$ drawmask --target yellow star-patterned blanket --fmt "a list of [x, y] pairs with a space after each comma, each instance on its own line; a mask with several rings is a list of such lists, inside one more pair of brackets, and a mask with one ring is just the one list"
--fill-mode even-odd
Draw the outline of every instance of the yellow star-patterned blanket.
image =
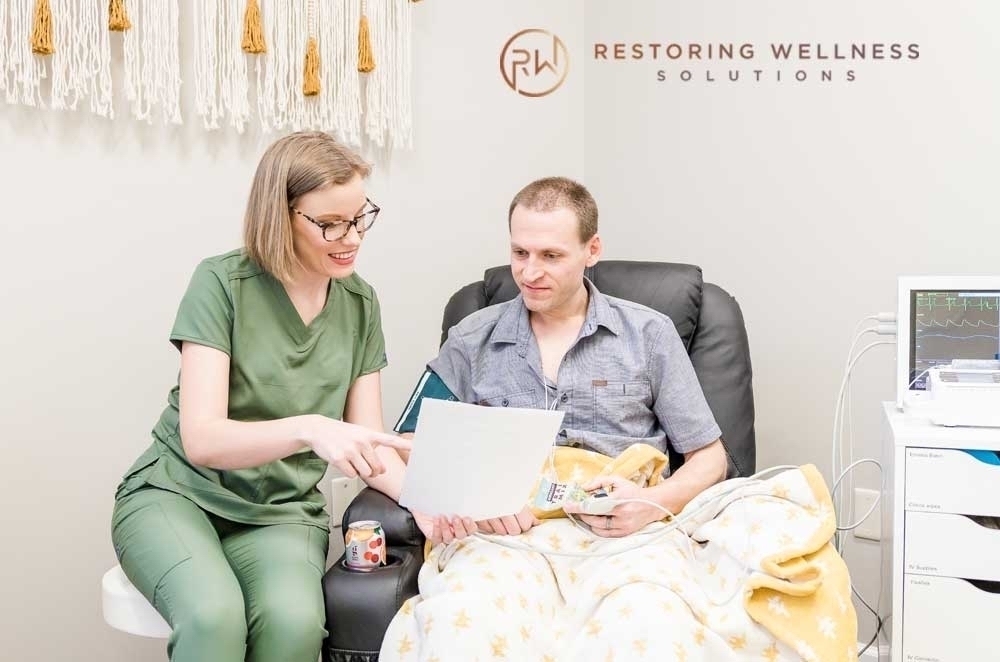
[[[681, 662], [836, 662], [857, 660], [857, 626], [846, 565], [830, 543], [836, 525], [829, 490], [813, 465], [806, 465], [765, 480], [733, 479], [711, 487], [691, 502], [673, 522], [657, 522], [626, 538], [602, 539], [566, 517], [550, 518], [519, 537], [477, 536], [431, 549], [419, 576], [420, 594], [406, 602], [390, 624], [380, 654], [380, 661], [458, 662], [507, 660], [519, 662], [675, 660]], [[603, 472], [631, 477], [641, 484], [656, 482], [667, 459], [650, 447], [651, 455], [588, 458], [579, 480], [585, 481]], [[582, 451], [557, 453], [556, 467], [562, 480], [578, 469]]]

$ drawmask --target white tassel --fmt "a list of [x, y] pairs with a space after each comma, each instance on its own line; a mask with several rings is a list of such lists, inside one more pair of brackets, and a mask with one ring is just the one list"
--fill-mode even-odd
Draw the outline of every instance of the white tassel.
[[377, 37], [373, 44], [374, 59], [380, 65], [366, 75], [364, 128], [366, 138], [381, 149], [385, 146], [386, 118], [386, 100], [387, 83], [396, 64], [388, 58], [386, 50], [387, 39], [386, 10], [383, 2], [376, 0], [368, 0], [366, 8], [370, 29]]
[[413, 150], [413, 119], [412, 96], [413, 59], [412, 50], [412, 24], [413, 2], [406, 2], [395, 5], [396, 19], [393, 31], [396, 46], [397, 106], [395, 123], [391, 129], [394, 147]]
[[[263, 29], [268, 49], [267, 57], [255, 57], [257, 115], [262, 133], [270, 133], [273, 129], [273, 99], [265, 97], [264, 91], [269, 85], [268, 76], [273, 72], [274, 66], [269, 62], [280, 56], [281, 51], [276, 50], [275, 33], [273, 26], [275, 15], [276, 8], [269, 7], [267, 0], [260, 0], [260, 9], [262, 13], [266, 11], [269, 19], [263, 22]], [[282, 1], [277, 4], [286, 4]]]
[[251, 112], [248, 95], [249, 87], [247, 64], [247, 55], [242, 49], [242, 30], [244, 22], [243, 10], [239, 3], [226, 2], [226, 26], [224, 34], [226, 38], [222, 42], [223, 52], [225, 56], [224, 64], [223, 97], [229, 114], [230, 124], [241, 135], [250, 119]]
[[8, 72], [10, 68], [8, 61], [8, 22], [12, 21], [11, 14], [12, 4], [5, 2], [0, 2], [0, 95], [2, 95], [7, 103], [15, 103], [12, 98], [12, 92], [11, 83]]
[[30, 38], [34, 13], [34, 0], [0, 0], [0, 6], [5, 14], [5, 21], [0, 21], [0, 26], [9, 25], [9, 32], [5, 34], [0, 28], [1, 50], [6, 57], [0, 82], [7, 103], [31, 106], [44, 106], [40, 93], [40, 82], [46, 75], [43, 63], [43, 56], [36, 56], [31, 51]]
[[[361, 108], [360, 91], [353, 50], [347, 51], [344, 45], [356, 42], [356, 33], [350, 30], [350, 23], [357, 23], [356, 2], [315, 2], [315, 15], [310, 17], [309, 8], [302, 3], [290, 3], [279, 0], [270, 0], [262, 10], [274, 18], [265, 23], [266, 40], [269, 45], [268, 57], [257, 59], [257, 91], [258, 117], [263, 131], [283, 131], [311, 129], [329, 131], [345, 142], [357, 146], [360, 142]], [[301, 62], [309, 34], [318, 35], [319, 56], [323, 65], [320, 93], [310, 97], [302, 96], [303, 74]]]
[[124, 31], [125, 81], [125, 94], [132, 107], [133, 117], [152, 123], [154, 109], [158, 109], [165, 123], [181, 124], [183, 120], [180, 113], [180, 75], [178, 29], [178, 0], [144, 0], [129, 7], [132, 29]]
[[107, 3], [81, 3], [74, 0], [51, 0], [53, 15], [60, 18], [54, 22], [54, 40], [58, 47], [50, 57], [52, 71], [51, 108], [76, 110], [81, 99], [89, 98], [90, 111], [104, 117], [113, 117], [113, 105], [110, 45], [107, 28]]
[[329, 127], [334, 128], [338, 139], [351, 146], [361, 147], [362, 100], [361, 95], [361, 77], [357, 70], [357, 28], [360, 18], [360, 6], [358, 2], [348, 1], [334, 3], [328, 32], [335, 37], [334, 53], [330, 55], [331, 67], [331, 93], [329, 99]]
[[367, 0], [367, 13], [373, 35], [381, 35], [373, 41], [375, 61], [380, 64], [367, 76], [365, 130], [366, 137], [379, 148], [389, 149], [412, 148], [412, 94], [411, 3], [391, 0]]
[[115, 119], [110, 40], [110, 33], [102, 27], [108, 23], [108, 7], [103, 3], [98, 3], [98, 13], [97, 24], [91, 28], [97, 31], [96, 37], [92, 36], [88, 38], [96, 45], [96, 51], [92, 51], [91, 66], [93, 72], [92, 91], [90, 98], [91, 111], [103, 117]]
[[[361, 10], [358, 2], [288, 2], [284, 0], [259, 0], [262, 12], [270, 18], [262, 24], [269, 53], [254, 57], [257, 119], [263, 132], [315, 129], [330, 131], [345, 143], [359, 148], [366, 142], [384, 150], [412, 148], [411, 3], [394, 0], [366, 0], [378, 68], [362, 77], [358, 75], [356, 47]], [[51, 105], [55, 108], [78, 109], [85, 100], [93, 113], [114, 117], [107, 2], [80, 2], [76, 0], [53, 0], [55, 54], [41, 58], [30, 53], [30, 32], [35, 0], [0, 0], [0, 99], [12, 104], [42, 105], [41, 82], [47, 75], [46, 61], [51, 62]], [[194, 13], [194, 109], [207, 130], [227, 123], [242, 133], [253, 120], [249, 99], [249, 71], [240, 44], [242, 32], [242, 3], [231, 0], [200, 0], [182, 5]], [[145, 0], [129, 4], [132, 28], [122, 33], [124, 57], [123, 85], [132, 116], [141, 120], [181, 124], [180, 89], [179, 0]], [[308, 35], [317, 35], [323, 69], [320, 93], [310, 98], [302, 95], [302, 59]]]
[[195, 46], [195, 111], [201, 118], [205, 128], [211, 130], [219, 128], [220, 122], [228, 116], [229, 122], [238, 133], [243, 132], [250, 116], [246, 56], [241, 47], [243, 18], [238, 5], [230, 0], [204, 0], [194, 4]]
[[216, 23], [218, 16], [218, 0], [202, 0], [192, 4], [194, 27], [194, 62], [195, 112], [202, 118], [203, 126], [210, 130], [218, 128], [219, 111], [217, 101], [217, 88], [216, 73], [218, 69], [215, 59], [217, 44], [218, 27]]
[[135, 118], [148, 120], [149, 114], [148, 107], [145, 100], [146, 92], [142, 79], [142, 55], [140, 49], [142, 40], [141, 33], [148, 19], [149, 5], [145, 7], [138, 5], [131, 13], [132, 28], [123, 33], [124, 85], [125, 96], [132, 103], [132, 113]]
[[275, 0], [271, 2], [265, 0], [261, 5], [261, 12], [272, 18], [264, 23], [265, 38], [270, 47], [267, 56], [258, 59], [258, 84], [257, 91], [258, 115], [263, 131], [284, 131], [287, 124], [288, 108], [292, 98], [290, 90], [290, 63], [294, 61], [298, 65], [302, 51], [292, 52], [294, 47], [289, 37], [302, 27], [292, 25], [294, 4], [284, 0]]

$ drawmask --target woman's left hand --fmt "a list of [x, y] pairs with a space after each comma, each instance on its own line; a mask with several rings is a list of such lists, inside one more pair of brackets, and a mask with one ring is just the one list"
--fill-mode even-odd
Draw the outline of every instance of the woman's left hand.
[[[666, 513], [650, 504], [638, 502], [631, 502], [618, 505], [606, 515], [590, 515], [581, 513], [578, 503], [567, 504], [564, 508], [565, 512], [574, 514], [581, 521], [588, 525], [597, 536], [613, 538], [622, 537], [640, 530], [648, 524], [665, 518]], [[610, 475], [600, 477], [583, 486], [583, 490], [590, 492], [603, 488], [614, 499], [644, 499], [652, 501], [647, 489], [641, 488], [625, 478]]]

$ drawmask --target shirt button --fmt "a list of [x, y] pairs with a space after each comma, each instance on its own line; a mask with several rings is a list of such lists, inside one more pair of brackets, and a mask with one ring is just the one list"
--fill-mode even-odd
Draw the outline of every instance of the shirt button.
[[560, 399], [562, 403], [564, 403], [568, 402], [569, 398], [568, 394], [567, 393], [563, 393]]
[[509, 405], [509, 400], [505, 398], [501, 400], [501, 406], [506, 407]]

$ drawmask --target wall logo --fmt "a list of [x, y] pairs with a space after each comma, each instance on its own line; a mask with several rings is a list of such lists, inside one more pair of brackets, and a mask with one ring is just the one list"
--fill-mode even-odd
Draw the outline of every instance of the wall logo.
[[569, 69], [568, 53], [565, 45], [559, 37], [546, 30], [533, 28], [519, 31], [506, 41], [500, 54], [500, 68], [504, 80], [509, 87], [519, 94], [529, 97], [539, 97], [547, 95], [558, 89], [565, 79]]
[[783, 83], [798, 84], [814, 81], [820, 84], [837, 81], [853, 83], [867, 67], [918, 61], [921, 55], [920, 43], [887, 41], [779, 42], [755, 43], [751, 41], [735, 42], [691, 41], [638, 42], [594, 42], [592, 60], [604, 63], [649, 63], [657, 81], [701, 82], [720, 85], [733, 84]]

